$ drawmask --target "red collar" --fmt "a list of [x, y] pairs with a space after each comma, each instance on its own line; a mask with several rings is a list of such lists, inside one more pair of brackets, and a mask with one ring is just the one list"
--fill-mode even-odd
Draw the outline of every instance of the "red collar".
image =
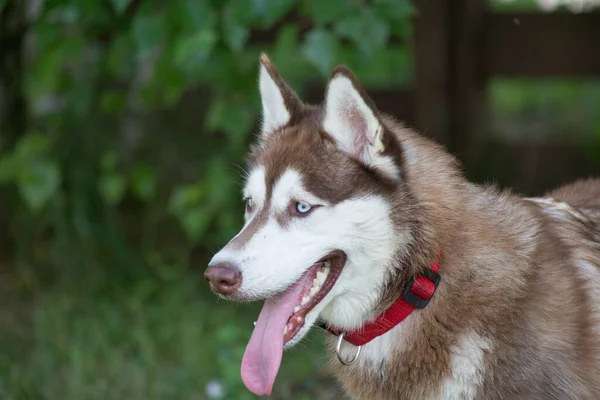
[[[407, 318], [415, 309], [422, 309], [427, 305], [434, 294], [440, 280], [440, 276], [438, 272], [439, 264], [439, 255], [435, 261], [427, 270], [413, 278], [402, 296], [397, 299], [392, 305], [377, 317], [367, 322], [360, 328], [345, 332], [344, 340], [355, 346], [361, 346], [369, 342], [375, 338], [387, 332]], [[338, 336], [344, 331], [321, 322], [320, 327], [337, 336]]]

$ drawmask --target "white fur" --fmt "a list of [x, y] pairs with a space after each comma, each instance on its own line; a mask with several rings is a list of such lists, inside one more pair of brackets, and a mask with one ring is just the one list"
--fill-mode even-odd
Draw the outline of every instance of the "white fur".
[[258, 208], [263, 205], [265, 200], [266, 192], [265, 169], [261, 166], [260, 166], [253, 169], [248, 175], [246, 179], [246, 184], [243, 193], [244, 197], [248, 198], [252, 198]]
[[[382, 197], [371, 195], [348, 199], [332, 206], [305, 189], [299, 173], [288, 169], [275, 184], [271, 198], [268, 220], [242, 248], [226, 246], [214, 256], [213, 261], [229, 261], [239, 266], [243, 278], [239, 293], [251, 298], [264, 298], [283, 291], [296, 281], [311, 265], [332, 250], [343, 250], [347, 255], [347, 263], [334, 287], [322, 301], [307, 315], [305, 325], [289, 344], [293, 345], [305, 335], [320, 315], [328, 322], [343, 329], [357, 328], [370, 318], [381, 294], [382, 287], [397, 249], [408, 241], [408, 233], [396, 231], [391, 221], [389, 205]], [[277, 215], [286, 211], [286, 204], [299, 197], [306, 202], [323, 204], [305, 218], [293, 217], [284, 228], [278, 221]], [[252, 171], [246, 189], [247, 194], [260, 187], [253, 179], [263, 173]]]
[[[600, 271], [597, 266], [586, 260], [585, 259], [586, 254], [583, 252], [576, 251], [574, 256], [578, 259], [577, 265], [579, 269], [580, 276], [585, 280], [589, 290], [591, 293], [593, 299], [600, 299]], [[594, 310], [596, 325], [600, 331], [600, 303], [596, 302], [591, 302], [591, 306]]]
[[282, 174], [274, 188], [271, 198], [272, 210], [277, 213], [284, 212], [291, 200], [299, 201], [313, 205], [317, 205], [324, 206], [329, 204], [328, 202], [315, 196], [303, 188], [302, 180], [300, 175], [296, 170], [288, 169]]
[[[380, 380], [385, 380], [388, 369], [383, 367], [384, 363], [390, 360], [393, 356], [404, 348], [405, 338], [412, 328], [415, 315], [408, 316], [403, 322], [384, 334], [375, 338], [366, 344], [362, 346], [360, 356], [357, 362], [360, 366], [363, 372], [377, 376]], [[356, 347], [347, 342], [343, 342], [341, 353], [344, 358], [349, 359], [353, 358], [356, 352]]]
[[[584, 248], [587, 246], [595, 247], [599, 245], [586, 241], [580, 239], [573, 243], [569, 223], [581, 223], [585, 224], [590, 222], [588, 209], [585, 214], [581, 209], [574, 208], [565, 202], [557, 201], [551, 198], [528, 198], [527, 200], [532, 201], [540, 205], [544, 213], [552, 218], [564, 222], [557, 228], [557, 232], [566, 243], [571, 245], [572, 251], [571, 255], [576, 262], [579, 276], [585, 280], [586, 289], [591, 293], [593, 298], [600, 298], [600, 271], [597, 266], [600, 262], [600, 260], [592, 256], [585, 250], [581, 250], [580, 245]], [[589, 305], [593, 308], [596, 328], [600, 332], [600, 304], [593, 302]]]
[[262, 106], [262, 133], [267, 134], [284, 125], [287, 124], [290, 118], [290, 114], [285, 105], [283, 97], [279, 88], [267, 70], [265, 66], [261, 64], [259, 80], [259, 84]]
[[326, 97], [325, 114], [323, 122], [323, 129], [337, 141], [341, 149], [356, 157], [368, 165], [376, 166], [396, 179], [400, 176], [399, 170], [391, 157], [383, 155], [384, 147], [382, 141], [383, 127], [373, 111], [367, 104], [349, 79], [342, 74], [338, 74], [330, 80]]
[[532, 201], [537, 203], [542, 206], [544, 212], [553, 217], [558, 218], [563, 218], [566, 216], [570, 216], [574, 217], [583, 222], [587, 222], [588, 218], [575, 208], [571, 207], [568, 203], [564, 202], [560, 202], [555, 200], [551, 198], [543, 198], [540, 197], [536, 198], [526, 198], [526, 200]]
[[[594, 264], [585, 258], [589, 256], [587, 252], [576, 250], [574, 252], [574, 256], [577, 260], [576, 266], [577, 265], [579, 274], [585, 281], [586, 288], [593, 299], [600, 299], [600, 271], [597, 264], [600, 260], [596, 259]], [[595, 329], [595, 331], [600, 333], [600, 303], [597, 301], [591, 301], [590, 305], [593, 311], [594, 317], [593, 322]], [[597, 364], [600, 365], [600, 357], [596, 357]]]
[[477, 393], [477, 389], [482, 384], [484, 373], [484, 360], [485, 352], [491, 350], [490, 341], [474, 332], [470, 332], [462, 336], [459, 343], [452, 347], [451, 371], [451, 375], [443, 381], [440, 394], [434, 399], [445, 400], [465, 400], [474, 399]]
[[[334, 137], [339, 143], [342, 149], [354, 155], [362, 157], [364, 148], [358, 147], [355, 139], [359, 136], [365, 136], [370, 145], [375, 145], [379, 134], [381, 130], [381, 125], [371, 109], [365, 102], [359, 93], [354, 87], [350, 79], [339, 73], [330, 81], [326, 98], [326, 112], [323, 124], [324, 129]], [[350, 122], [353, 115], [362, 122], [366, 125], [360, 128]]]
[[[402, 339], [409, 326], [410, 322], [408, 318], [388, 332], [376, 338], [364, 345], [361, 351], [361, 358], [359, 358], [359, 362], [363, 370], [370, 371], [373, 373], [381, 374], [387, 371], [387, 368], [382, 368], [384, 362], [390, 359], [390, 357], [394, 352], [399, 350], [399, 345], [402, 344]], [[386, 379], [383, 375], [381, 378]]]
[[[321, 315], [334, 326], [344, 329], [353, 329], [361, 327], [365, 320], [374, 317], [372, 311], [379, 300], [383, 284], [391, 268], [391, 262], [399, 247], [409, 242], [409, 232], [396, 230], [389, 216], [390, 210], [387, 201], [382, 197], [371, 195], [344, 201], [333, 208], [327, 220], [323, 221], [325, 226], [329, 225], [334, 246], [346, 252], [348, 256], [347, 264], [334, 288], [329, 295], [331, 301]], [[333, 230], [331, 225], [338, 225]]]

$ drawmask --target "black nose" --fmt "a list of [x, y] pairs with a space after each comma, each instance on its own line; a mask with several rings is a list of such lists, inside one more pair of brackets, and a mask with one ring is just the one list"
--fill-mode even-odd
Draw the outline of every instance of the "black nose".
[[217, 263], [213, 265], [209, 265], [204, 274], [204, 277], [209, 281], [211, 289], [213, 292], [225, 295], [229, 295], [235, 292], [240, 287], [242, 280], [241, 271], [231, 263], [223, 262], [221, 263]]

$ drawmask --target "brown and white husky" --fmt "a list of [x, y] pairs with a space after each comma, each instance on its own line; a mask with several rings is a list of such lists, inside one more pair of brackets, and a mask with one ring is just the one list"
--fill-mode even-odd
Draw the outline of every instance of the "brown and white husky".
[[268, 57], [261, 55], [259, 84], [262, 103], [262, 126], [257, 145], [252, 149], [243, 193], [246, 203], [245, 226], [211, 261], [205, 273], [212, 290], [226, 299], [241, 301], [265, 300], [242, 361], [241, 376], [248, 390], [260, 395], [270, 395], [285, 349], [297, 344], [315, 324], [326, 327], [333, 371], [349, 396], [358, 399], [600, 399], [600, 180], [579, 181], [540, 198], [524, 198], [489, 187], [472, 184], [463, 178], [455, 159], [440, 147], [378, 111], [351, 71], [341, 66], [332, 71], [323, 105], [305, 105], [279, 75]]

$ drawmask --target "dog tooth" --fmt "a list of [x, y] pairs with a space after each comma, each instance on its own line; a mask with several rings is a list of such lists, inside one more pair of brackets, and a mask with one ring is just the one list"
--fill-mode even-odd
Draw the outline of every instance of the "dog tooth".
[[284, 328], [284, 336], [287, 332], [288, 330], [287, 324]]
[[309, 302], [310, 298], [309, 296], [305, 296], [302, 298], [301, 305], [303, 305]]
[[309, 293], [309, 296], [312, 296], [317, 293], [320, 289], [320, 287], [312, 287]]
[[319, 286], [321, 283], [319, 279], [319, 273], [317, 273], [317, 278], [313, 279], [312, 287]]
[[254, 320], [253, 325], [256, 326], [257, 321], [255, 321]]
[[296, 313], [302, 308], [300, 306], [296, 306], [294, 309], [294, 313]]
[[324, 272], [319, 272], [321, 271], [317, 272], [317, 276], [316, 280], [318, 280], [320, 284], [324, 282], [326, 278], [327, 274]]

